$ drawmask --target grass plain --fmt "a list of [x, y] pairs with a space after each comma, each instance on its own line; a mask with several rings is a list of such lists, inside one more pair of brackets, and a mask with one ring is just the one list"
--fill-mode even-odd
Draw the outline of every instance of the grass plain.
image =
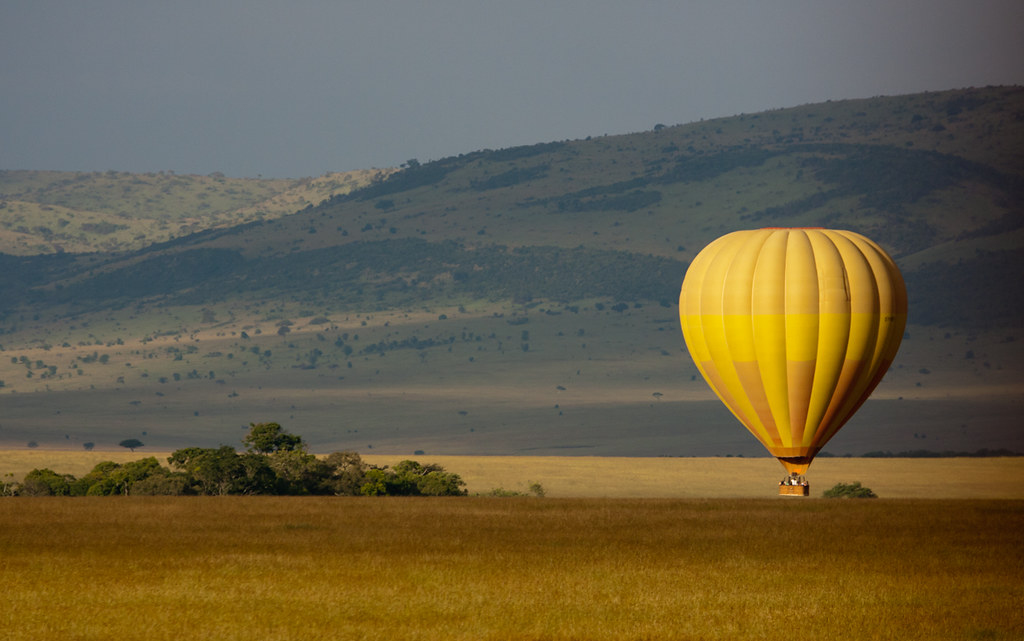
[[[427, 456], [363, 455], [364, 462], [380, 466], [393, 465], [408, 457], [423, 463], [436, 463], [462, 477], [470, 494], [485, 494], [498, 489], [527, 493], [532, 483], [540, 483], [550, 498], [679, 499], [707, 499], [770, 498], [776, 495], [776, 484], [786, 473], [773, 458], [718, 457], [700, 458], [676, 457], [504, 456]], [[991, 499], [1024, 500], [1024, 457], [997, 458], [818, 458], [807, 473], [814, 497], [836, 484], [859, 481], [887, 499]], [[102, 461], [126, 462], [153, 455], [164, 465], [169, 452], [0, 450], [0, 475], [0, 479], [20, 480], [30, 469], [46, 468], [80, 477]]]
[[1024, 633], [1024, 545], [1024, 504], [1019, 501], [908, 500], [836, 501], [806, 500], [522, 499], [143, 498], [10, 499], [0, 501], [0, 563], [5, 589], [0, 605], [0, 627], [9, 641], [49, 638], [81, 639], [309, 639], [695, 639], [739, 641], [772, 638], [854, 639], [1020, 639]]

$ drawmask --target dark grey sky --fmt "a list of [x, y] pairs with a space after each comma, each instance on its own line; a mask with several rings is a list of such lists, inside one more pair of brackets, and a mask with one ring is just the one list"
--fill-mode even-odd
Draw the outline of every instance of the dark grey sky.
[[475, 150], [619, 133], [812, 102], [996, 84], [1024, 84], [1024, 3], [1020, 0], [886, 0], [532, 1], [288, 1], [4, 0], [0, 5], [0, 169], [222, 172], [234, 176], [297, 177], [369, 167], [396, 166], [412, 157], [425, 161]]

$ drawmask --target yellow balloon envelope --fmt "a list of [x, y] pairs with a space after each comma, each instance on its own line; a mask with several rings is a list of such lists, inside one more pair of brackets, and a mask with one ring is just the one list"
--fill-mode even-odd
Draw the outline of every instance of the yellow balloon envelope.
[[907, 302], [905, 284], [893, 260], [876, 243], [854, 232], [809, 228], [735, 231], [712, 242], [697, 255], [688, 269], [681, 289], [679, 310], [683, 335], [691, 356], [711, 388], [744, 426], [794, 475], [805, 473], [813, 458], [868, 398], [894, 359], [906, 326]]

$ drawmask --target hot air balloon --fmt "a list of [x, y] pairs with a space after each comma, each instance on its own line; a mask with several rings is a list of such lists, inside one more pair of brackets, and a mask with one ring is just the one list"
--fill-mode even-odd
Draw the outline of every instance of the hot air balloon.
[[687, 271], [681, 288], [679, 309], [683, 336], [690, 354], [707, 383], [738, 420], [783, 464], [789, 474], [780, 485], [780, 494], [809, 494], [804, 475], [816, 454], [835, 435], [871, 394], [896, 356], [908, 317], [905, 282], [893, 260], [876, 243], [855, 232], [812, 228], [769, 228], [732, 232], [713, 241], [696, 256]]

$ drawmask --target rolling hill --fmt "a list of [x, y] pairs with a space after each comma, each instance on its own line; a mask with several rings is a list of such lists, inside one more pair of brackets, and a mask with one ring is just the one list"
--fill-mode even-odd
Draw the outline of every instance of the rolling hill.
[[[674, 306], [688, 262], [707, 242], [733, 229], [773, 226], [823, 226], [861, 231], [887, 248], [905, 273], [910, 297], [910, 327], [896, 365], [864, 410], [828, 447], [842, 453], [890, 449], [972, 450], [984, 447], [1024, 450], [1017, 426], [1024, 386], [1019, 335], [1024, 307], [1017, 293], [1024, 269], [1024, 88], [992, 87], [824, 103], [674, 126], [657, 125], [647, 132], [470, 152], [377, 174], [362, 189], [324, 191], [287, 215], [255, 215], [257, 202], [230, 201], [215, 211], [177, 210], [193, 234], [138, 238], [136, 245], [91, 243], [85, 253], [38, 244], [34, 255], [0, 255], [0, 380], [0, 443], [54, 447], [107, 446], [129, 436], [165, 449], [185, 444], [236, 444], [249, 421], [278, 420], [322, 450], [499, 454], [760, 455], [759, 447], [711, 397], [685, 353]], [[95, 175], [75, 192], [73, 177], [6, 174], [0, 178], [3, 201], [58, 207], [117, 212], [121, 220], [167, 220], [160, 207], [176, 198], [173, 184], [145, 217], [146, 201], [132, 200], [138, 175]], [[230, 178], [200, 182], [209, 203], [227, 202]], [[248, 189], [266, 201], [297, 186], [257, 180]], [[53, 229], [23, 210], [20, 225]]]
[[334, 195], [346, 193], [387, 175], [391, 170], [361, 170], [298, 180], [229, 178], [217, 172], [208, 176], [177, 175], [173, 172], [134, 174], [113, 171], [101, 172], [9, 171], [0, 171], [0, 253], [11, 255], [30, 255], [68, 252], [81, 253], [130, 251], [206, 229], [280, 217]]

